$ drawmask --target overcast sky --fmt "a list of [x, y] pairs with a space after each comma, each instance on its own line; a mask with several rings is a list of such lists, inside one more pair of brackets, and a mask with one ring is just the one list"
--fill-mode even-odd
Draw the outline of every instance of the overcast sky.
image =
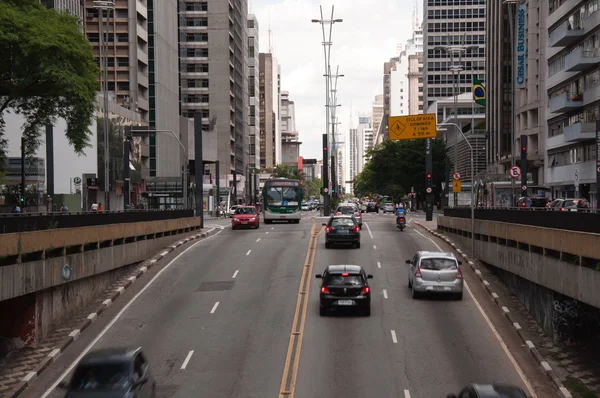
[[[412, 36], [414, 0], [343, 0], [322, 2], [313, 0], [250, 0], [249, 12], [256, 15], [260, 28], [259, 46], [261, 52], [268, 52], [269, 42], [269, 24], [271, 31], [271, 43], [274, 55], [281, 66], [282, 90], [287, 90], [296, 107], [296, 126], [301, 142], [301, 157], [322, 159], [321, 139], [325, 129], [325, 94], [324, 61], [321, 26], [311, 23], [311, 19], [320, 19], [319, 5], [323, 6], [324, 19], [330, 19], [331, 5], [335, 6], [334, 18], [341, 18], [344, 22], [334, 24], [332, 36], [331, 66], [333, 74], [338, 64], [344, 77], [338, 79], [338, 119], [342, 124], [338, 126], [346, 137], [349, 128], [351, 107], [353, 124], [357, 124], [358, 112], [370, 112], [375, 95], [382, 93], [383, 63], [395, 55], [397, 42], [403, 43]], [[422, 16], [418, 15], [421, 22]]]

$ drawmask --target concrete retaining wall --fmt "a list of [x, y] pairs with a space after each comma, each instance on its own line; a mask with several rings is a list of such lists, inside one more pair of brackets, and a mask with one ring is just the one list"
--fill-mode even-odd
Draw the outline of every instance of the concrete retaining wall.
[[[564, 261], [559, 258], [546, 255], [536, 252], [535, 247], [518, 245], [525, 237], [519, 238], [519, 234], [513, 235], [494, 234], [493, 230], [503, 229], [495, 226], [485, 225], [491, 222], [478, 220], [476, 231], [475, 248], [475, 257], [482, 261], [559, 293], [600, 309], [600, 272], [590, 268]], [[446, 230], [458, 244], [465, 248], [470, 247], [470, 227], [459, 229], [455, 218], [438, 217], [438, 227]], [[600, 248], [600, 236], [593, 234], [587, 234], [594, 236], [589, 236], [580, 243], [580, 245], [595, 239], [595, 248], [584, 249], [587, 253]], [[549, 240], [545, 245], [552, 245], [561, 246], [560, 238], [549, 236], [549, 231], [544, 231]], [[486, 232], [484, 237], [478, 236], [480, 230]], [[516, 247], [512, 247], [506, 242], [516, 242]], [[570, 242], [567, 246], [571, 247]]]

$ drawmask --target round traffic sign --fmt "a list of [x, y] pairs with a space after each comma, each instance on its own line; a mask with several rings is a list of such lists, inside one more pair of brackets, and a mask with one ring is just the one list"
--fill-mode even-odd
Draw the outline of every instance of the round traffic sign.
[[512, 166], [509, 170], [509, 173], [512, 178], [519, 178], [517, 177], [521, 176], [521, 169], [519, 166], [515, 165], [516, 166]]
[[427, 188], [426, 189], [427, 194], [428, 193], [432, 193], [432, 189], [433, 188], [429, 187]]
[[600, 167], [598, 167], [597, 170], [598, 173], [600, 173]]
[[453, 179], [456, 180], [460, 180], [461, 178], [461, 174], [458, 172], [454, 172], [453, 175]]
[[81, 183], [81, 178], [79, 177], [75, 177], [73, 180], [75, 185], [80, 185]]
[[325, 188], [323, 189], [324, 193], [328, 193], [329, 191], [329, 189], [327, 188]]
[[527, 186], [524, 185], [520, 188], [524, 191], [528, 190], [527, 189]]

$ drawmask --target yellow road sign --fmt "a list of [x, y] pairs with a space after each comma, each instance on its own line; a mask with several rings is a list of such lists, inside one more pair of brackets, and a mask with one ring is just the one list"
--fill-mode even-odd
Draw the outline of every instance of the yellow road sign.
[[392, 116], [388, 117], [388, 124], [389, 140], [403, 140], [423, 138], [436, 138], [436, 114], [421, 114], [419, 115], [397, 116]]
[[453, 180], [452, 187], [452, 189], [453, 193], [457, 193], [461, 192], [461, 180]]

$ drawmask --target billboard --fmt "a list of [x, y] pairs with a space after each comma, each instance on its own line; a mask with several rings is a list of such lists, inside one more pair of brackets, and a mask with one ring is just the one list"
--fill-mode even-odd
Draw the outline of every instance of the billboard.
[[515, 43], [516, 75], [515, 87], [518, 89], [522, 89], [526, 88], [526, 75], [527, 39], [527, 3], [517, 4], [517, 11], [515, 28], [516, 30], [514, 38], [515, 38]]

